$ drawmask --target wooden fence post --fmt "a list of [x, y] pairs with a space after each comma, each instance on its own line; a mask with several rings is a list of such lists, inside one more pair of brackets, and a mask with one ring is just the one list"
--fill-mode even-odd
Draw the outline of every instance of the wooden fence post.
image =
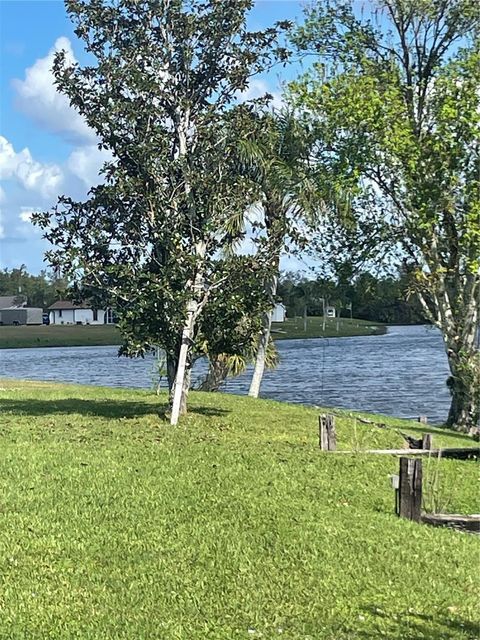
[[421, 459], [417, 459], [402, 457], [400, 459], [399, 486], [399, 516], [401, 517], [420, 522], [421, 518], [422, 494], [422, 463]]
[[429, 450], [432, 449], [432, 435], [430, 434], [423, 434], [422, 437], [422, 441], [421, 448], [425, 450]]
[[323, 414], [319, 416], [319, 445], [321, 450], [326, 451], [332, 451], [336, 450], [336, 440], [335, 417], [329, 414]]

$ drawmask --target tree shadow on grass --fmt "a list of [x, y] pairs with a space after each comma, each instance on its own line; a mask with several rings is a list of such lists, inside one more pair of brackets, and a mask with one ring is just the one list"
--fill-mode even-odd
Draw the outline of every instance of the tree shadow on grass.
[[[379, 619], [382, 629], [381, 637], [390, 640], [396, 640], [424, 638], [431, 640], [457, 640], [461, 638], [474, 640], [479, 638], [480, 630], [480, 624], [458, 618], [453, 613], [449, 616], [440, 614], [430, 615], [423, 614], [416, 612], [407, 612], [393, 616], [372, 606], [365, 609], [366, 613]], [[359, 638], [371, 640], [378, 638], [378, 631], [365, 631], [359, 630], [357, 633]]]
[[[0, 400], [0, 411], [26, 416], [38, 416], [80, 414], [84, 416], [92, 416], [116, 419], [123, 418], [136, 418], [148, 415], [153, 415], [165, 420], [168, 406], [164, 404], [149, 404], [145, 403], [119, 400], [89, 400], [77, 398], [69, 398], [57, 400], [18, 400], [8, 399]], [[191, 407], [188, 412], [208, 416], [219, 416], [229, 413], [229, 411], [207, 407]]]
[[459, 432], [447, 427], [437, 427], [436, 431], [431, 430], [428, 425], [424, 425], [423, 427], [419, 426], [418, 427], [409, 425], [405, 426], [402, 425], [394, 428], [410, 433], [422, 435], [425, 434], [431, 434], [433, 438], [441, 436], [446, 436], [463, 440], [468, 439], [468, 434]]

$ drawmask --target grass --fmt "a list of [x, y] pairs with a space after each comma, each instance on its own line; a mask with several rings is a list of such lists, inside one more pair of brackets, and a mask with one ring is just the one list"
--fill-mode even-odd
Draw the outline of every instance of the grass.
[[[120, 335], [116, 327], [112, 325], [42, 325], [40, 326], [0, 326], [0, 348], [20, 348], [117, 345], [121, 343]], [[324, 333], [322, 319], [317, 317], [309, 317], [307, 321], [307, 332], [304, 331], [303, 319], [289, 319], [284, 323], [273, 323], [274, 339], [328, 337], [341, 337], [359, 335], [372, 335], [386, 332], [386, 327], [379, 323], [373, 324], [369, 321], [339, 318], [339, 333], [336, 329], [336, 320], [328, 319], [325, 333]]]
[[92, 346], [120, 345], [121, 339], [118, 330], [115, 325], [42, 325], [38, 326], [0, 326], [0, 348], [24, 348], [47, 347]]
[[288, 319], [283, 323], [273, 323], [272, 328], [274, 332], [273, 337], [277, 339], [332, 337], [343, 337], [369, 335], [378, 335], [386, 333], [386, 325], [360, 319], [338, 318], [338, 332], [337, 329], [337, 319], [326, 319], [325, 328], [325, 332], [323, 329], [323, 318], [319, 317], [307, 317], [307, 329], [305, 332], [304, 322], [303, 318]]
[[[85, 639], [237, 640], [247, 638], [303, 640], [410, 639], [448, 640], [478, 637], [478, 540], [475, 536], [403, 521], [393, 514], [394, 498], [388, 475], [397, 472], [398, 460], [389, 456], [337, 455], [319, 452], [317, 440], [318, 409], [219, 394], [191, 393], [191, 410], [179, 428], [171, 428], [163, 417], [163, 401], [149, 392], [0, 380], [0, 466], [1, 570], [0, 639]], [[478, 468], [474, 462], [441, 461], [441, 486], [450, 499], [450, 509], [465, 513], [478, 512]], [[339, 412], [336, 425], [341, 448], [402, 446], [396, 431], [359, 423], [351, 413]], [[431, 428], [437, 445], [461, 445], [464, 437]], [[413, 434], [422, 429], [418, 424], [381, 417], [381, 421]]]

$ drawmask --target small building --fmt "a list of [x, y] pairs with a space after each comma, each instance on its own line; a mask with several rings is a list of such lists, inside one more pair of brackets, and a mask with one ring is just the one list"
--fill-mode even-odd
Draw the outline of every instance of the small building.
[[95, 309], [88, 303], [75, 304], [69, 301], [60, 300], [56, 302], [49, 307], [49, 316], [50, 324], [62, 325], [66, 324], [101, 325], [106, 324], [114, 324], [114, 315], [111, 309]]
[[272, 322], [284, 322], [286, 317], [286, 308], [284, 304], [282, 303], [276, 303], [276, 304], [272, 312]]
[[327, 318], [334, 318], [337, 316], [336, 309], [335, 307], [331, 306], [326, 306], [325, 310], [325, 314]]

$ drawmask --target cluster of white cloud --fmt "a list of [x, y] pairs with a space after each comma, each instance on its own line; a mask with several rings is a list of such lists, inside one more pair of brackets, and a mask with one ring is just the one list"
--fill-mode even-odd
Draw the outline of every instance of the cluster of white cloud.
[[14, 79], [13, 83], [16, 93], [16, 106], [40, 126], [51, 133], [60, 135], [69, 142], [77, 144], [95, 144], [95, 136], [79, 113], [72, 109], [66, 96], [58, 92], [55, 86], [52, 70], [55, 54], [60, 51], [64, 50], [67, 64], [74, 64], [76, 61], [69, 38], [60, 37], [44, 58], [40, 58], [26, 71], [24, 80]]
[[71, 107], [67, 98], [56, 90], [52, 69], [55, 53], [64, 49], [68, 63], [76, 63], [71, 43], [66, 37], [60, 37], [46, 56], [35, 61], [31, 67], [27, 68], [23, 79], [15, 79], [11, 82], [15, 92], [15, 107], [32, 120], [42, 129], [72, 146], [69, 156], [61, 162], [42, 162], [34, 157], [29, 148], [17, 149], [6, 137], [0, 136], [0, 179], [5, 184], [0, 189], [0, 238], [2, 242], [0, 253], [0, 267], [13, 267], [22, 262], [33, 270], [39, 270], [46, 245], [41, 239], [39, 231], [30, 222], [31, 212], [52, 208], [60, 194], [67, 194], [73, 197], [83, 197], [88, 189], [101, 181], [100, 170], [104, 162], [111, 157], [109, 153], [98, 149], [95, 135], [78, 112]]
[[40, 193], [42, 197], [47, 198], [57, 194], [63, 180], [63, 173], [59, 166], [55, 164], [43, 164], [34, 160], [28, 148], [26, 148], [19, 152], [15, 152], [13, 145], [4, 137], [0, 135], [0, 179], [5, 180], [17, 180], [26, 190]]

